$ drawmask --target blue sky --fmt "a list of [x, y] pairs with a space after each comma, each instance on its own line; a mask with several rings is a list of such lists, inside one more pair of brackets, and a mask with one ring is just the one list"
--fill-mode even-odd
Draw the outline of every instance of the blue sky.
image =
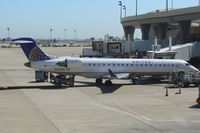
[[[109, 34], [113, 36], [123, 36], [123, 30], [121, 25], [119, 21], [119, 9], [118, 0], [0, 0], [0, 39], [7, 37], [7, 27], [10, 27], [10, 35], [12, 38], [23, 37], [29, 37], [46, 39], [50, 39], [50, 33], [49, 29], [52, 28], [53, 30], [53, 38], [59, 38], [64, 39], [64, 29], [67, 29], [67, 38], [74, 38], [74, 30], [76, 30], [76, 37], [79, 39], [84, 39], [92, 37], [99, 38], [103, 38], [105, 34]], [[138, 0], [138, 14], [146, 13], [152, 10], [161, 9], [166, 7], [166, 0]], [[174, 8], [181, 8], [185, 7], [198, 6], [200, 0], [173, 0]], [[127, 6], [127, 16], [135, 15], [135, 0], [122, 0], [123, 4]], [[137, 29], [135, 36], [141, 36]], [[169, 7], [171, 7], [171, 0], [169, 0]]]

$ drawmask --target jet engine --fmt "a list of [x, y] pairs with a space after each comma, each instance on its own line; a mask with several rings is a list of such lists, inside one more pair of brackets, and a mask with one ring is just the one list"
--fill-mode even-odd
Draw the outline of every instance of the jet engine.
[[59, 62], [55, 64], [62, 67], [70, 68], [75, 67], [79, 67], [83, 64], [82, 63], [79, 59], [64, 59], [63, 61], [59, 61]]

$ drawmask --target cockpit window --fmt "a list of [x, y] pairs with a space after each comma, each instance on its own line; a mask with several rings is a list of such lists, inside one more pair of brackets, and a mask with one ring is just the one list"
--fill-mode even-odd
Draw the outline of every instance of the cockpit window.
[[191, 65], [189, 63], [185, 63], [186, 67], [187, 66]]

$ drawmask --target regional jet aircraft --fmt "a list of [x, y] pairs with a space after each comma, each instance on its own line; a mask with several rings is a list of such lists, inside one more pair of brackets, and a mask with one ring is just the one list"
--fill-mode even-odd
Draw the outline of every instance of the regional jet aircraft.
[[32, 38], [20, 38], [12, 41], [20, 45], [25, 54], [29, 61], [24, 65], [26, 66], [43, 71], [55, 73], [64, 76], [68, 75], [72, 75], [73, 77], [77, 75], [82, 76], [89, 78], [95, 78], [97, 84], [102, 84], [102, 79], [108, 79], [104, 82], [108, 86], [112, 85], [111, 79], [118, 79], [125, 78], [132, 74], [145, 75], [167, 75], [176, 70], [180, 71], [180, 73], [189, 72], [199, 72], [196, 68], [185, 61], [181, 60], [169, 59], [134, 59], [108, 58], [110, 59], [104, 58], [84, 58], [62, 57], [58, 57], [50, 56], [43, 52], [37, 44]]

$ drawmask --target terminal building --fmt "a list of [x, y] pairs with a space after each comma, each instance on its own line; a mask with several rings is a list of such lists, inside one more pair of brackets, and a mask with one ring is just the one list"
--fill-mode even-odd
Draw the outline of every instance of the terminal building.
[[136, 28], [140, 28], [141, 30], [142, 36], [142, 40], [147, 40], [154, 39], [155, 35], [158, 39], [163, 40], [167, 39], [169, 36], [173, 36], [171, 37], [176, 40], [175, 43], [178, 44], [182, 44], [194, 41], [200, 41], [200, 7], [198, 6], [196, 7], [184, 8], [180, 9], [166, 10], [158, 10], [150, 12], [149, 13], [135, 16], [131, 16], [127, 17], [121, 19], [121, 23], [123, 27], [126, 40], [130, 40], [133, 41], [134, 32]]
[[[172, 57], [182, 59], [189, 61], [191, 58], [195, 57], [200, 56], [200, 51], [199, 53], [200, 45], [200, 6], [196, 6], [198, 7], [180, 8], [182, 9], [156, 10], [145, 14], [134, 16], [130, 16], [121, 18], [121, 23], [123, 27], [124, 31], [124, 35], [125, 39], [122, 41], [115, 41], [106, 39], [101, 42], [93, 42], [93, 48], [89, 50], [88, 48], [84, 53], [87, 57], [87, 53], [93, 56], [103, 57], [107, 56], [118, 57], [137, 56], [143, 53], [143, 55], [147, 56], [148, 51], [152, 51], [152, 47], [155, 43], [155, 36], [157, 41], [160, 46], [161, 51], [156, 53], [159, 54], [159, 58], [163, 58], [160, 55], [167, 57], [166, 53], [171, 53]], [[141, 29], [142, 36], [142, 40], [134, 40], [134, 34], [136, 28]], [[173, 53], [171, 52], [167, 52], [164, 48], [168, 49], [169, 45], [169, 37], [173, 38], [171, 42], [172, 44], [172, 50], [177, 50]], [[188, 49], [188, 57], [185, 57], [180, 54], [182, 49]], [[174, 45], [184, 45], [183, 47], [179, 46], [180, 47], [174, 47]], [[188, 46], [184, 44], [190, 43]], [[162, 51], [165, 51], [164, 54], [162, 54]], [[178, 52], [178, 55], [173, 55]], [[140, 58], [143, 56], [139, 56]]]

